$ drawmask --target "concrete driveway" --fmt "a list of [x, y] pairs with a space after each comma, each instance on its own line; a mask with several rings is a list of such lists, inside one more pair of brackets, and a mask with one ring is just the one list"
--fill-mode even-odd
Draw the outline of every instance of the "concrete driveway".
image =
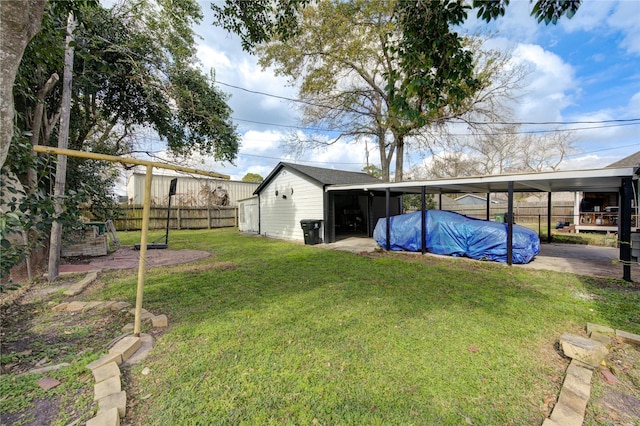
[[[544, 269], [583, 275], [604, 277], [620, 279], [623, 277], [623, 265], [619, 258], [619, 248], [566, 244], [543, 244], [541, 246], [541, 252], [531, 263], [524, 265], [517, 265], [517, 267], [536, 269]], [[631, 266], [631, 277], [633, 281], [640, 282], [640, 265], [635, 261]]]
[[[551, 244], [541, 243], [541, 252], [533, 261], [525, 265], [514, 265], [514, 267], [520, 268], [550, 270], [577, 274], [582, 275], [622, 279], [623, 275], [623, 266], [619, 260], [619, 249], [615, 248], [567, 244]], [[377, 249], [378, 245], [372, 238], [356, 237], [350, 237], [324, 246], [329, 248], [354, 252], [369, 252]], [[640, 265], [636, 262], [631, 265], [631, 277], [633, 281], [640, 282]]]

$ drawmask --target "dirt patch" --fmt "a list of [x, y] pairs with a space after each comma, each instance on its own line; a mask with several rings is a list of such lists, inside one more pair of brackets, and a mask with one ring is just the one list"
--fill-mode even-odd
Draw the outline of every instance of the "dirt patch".
[[[94, 410], [92, 377], [89, 371], [78, 367], [99, 355], [114, 338], [122, 334], [121, 329], [131, 319], [119, 312], [96, 310], [81, 312], [53, 311], [52, 307], [61, 302], [70, 300], [59, 291], [75, 280], [64, 279], [57, 283], [38, 282], [22, 287], [18, 297], [5, 301], [0, 313], [0, 367], [2, 374], [0, 381], [2, 392], [0, 396], [0, 425], [49, 425], [57, 420], [67, 423], [77, 420], [85, 422]], [[41, 389], [36, 382], [46, 376], [61, 381], [59, 386], [49, 390]], [[58, 370], [39, 374], [24, 374], [35, 368], [56, 366], [64, 363], [71, 364]]]
[[[93, 258], [81, 257], [67, 258], [60, 266], [60, 271], [72, 270], [76, 270], [78, 265], [83, 265], [89, 269], [105, 270], [108, 269], [131, 269], [138, 268], [140, 259], [140, 252], [131, 247], [122, 247], [115, 252], [106, 256], [92, 257]], [[147, 250], [146, 255], [146, 263], [148, 267], [167, 266], [188, 263], [203, 259], [211, 256], [211, 252], [200, 250], [191, 250], [187, 249], [181, 250], [162, 249], [160, 250]]]
[[28, 410], [26, 412], [3, 414], [1, 415], [0, 424], [5, 425], [11, 425], [16, 424], [28, 426], [28, 425], [41, 426], [50, 425], [52, 420], [56, 418], [60, 410], [60, 398], [51, 397], [49, 398], [42, 398], [34, 400], [32, 409]]
[[[612, 424], [624, 426], [636, 426], [640, 424], [640, 348], [623, 342], [613, 345], [607, 358], [607, 365], [594, 373], [592, 384], [592, 392], [585, 418], [585, 425], [606, 424]], [[608, 369], [614, 376], [616, 380], [606, 380], [603, 369]]]

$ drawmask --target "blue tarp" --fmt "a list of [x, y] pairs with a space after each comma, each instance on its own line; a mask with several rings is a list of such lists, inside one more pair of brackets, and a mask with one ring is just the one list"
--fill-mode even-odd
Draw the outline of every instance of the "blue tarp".
[[[430, 253], [455, 256], [465, 256], [479, 260], [489, 260], [507, 263], [507, 224], [472, 218], [454, 212], [435, 210], [427, 210], [426, 215], [426, 250]], [[421, 251], [421, 211], [390, 217], [390, 249], [398, 251]], [[530, 262], [540, 251], [540, 241], [538, 235], [533, 231], [525, 227], [513, 224], [512, 263], [523, 264]], [[380, 218], [374, 230], [374, 238], [381, 247], [386, 248], [386, 218]]]

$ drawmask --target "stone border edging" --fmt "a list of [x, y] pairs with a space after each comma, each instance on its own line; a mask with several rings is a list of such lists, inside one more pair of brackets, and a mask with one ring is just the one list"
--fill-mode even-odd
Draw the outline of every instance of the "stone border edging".
[[[126, 334], [109, 342], [109, 352], [86, 366], [92, 373], [95, 379], [94, 392], [94, 402], [97, 402], [99, 408], [95, 416], [86, 422], [86, 426], [120, 426], [120, 419], [126, 416], [126, 391], [122, 390], [120, 365], [132, 357], [140, 349], [143, 340], [153, 341], [152, 336], [143, 334], [139, 337]], [[135, 315], [135, 309], [131, 309], [132, 305], [128, 302], [106, 301], [73, 301], [69, 302], [63, 302], [53, 307], [53, 311], [82, 312], [94, 309], [101, 310], [119, 311]], [[70, 296], [74, 296], [80, 293], [91, 283], [97, 279], [98, 271], [92, 270], [79, 282], [69, 287], [63, 294]], [[168, 327], [168, 319], [166, 315], [156, 315], [145, 309], [141, 309], [141, 321], [150, 321], [152, 328], [163, 328]], [[129, 323], [122, 328], [123, 332], [128, 333], [132, 332], [135, 324]]]
[[614, 336], [630, 344], [640, 345], [640, 336], [620, 330], [596, 324], [588, 323], [586, 328], [589, 338], [566, 333], [561, 336], [560, 344], [564, 354], [572, 359], [566, 373], [558, 400], [549, 418], [545, 419], [542, 426], [581, 426], [584, 421], [585, 413], [591, 391], [591, 382], [594, 370], [600, 366], [608, 354]]

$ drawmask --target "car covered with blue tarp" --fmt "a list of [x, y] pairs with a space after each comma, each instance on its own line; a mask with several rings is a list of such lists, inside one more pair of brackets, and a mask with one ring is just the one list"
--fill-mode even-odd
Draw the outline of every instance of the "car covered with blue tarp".
[[[435, 254], [455, 256], [459, 257], [464, 256], [478, 260], [489, 260], [507, 263], [507, 224], [468, 217], [455, 212], [436, 210], [425, 211], [426, 251]], [[390, 249], [397, 251], [422, 251], [422, 240], [421, 221], [422, 213], [419, 211], [396, 216], [390, 217]], [[512, 255], [512, 262], [518, 264], [527, 264], [540, 252], [540, 241], [537, 233], [532, 230], [514, 223], [513, 228]], [[386, 233], [386, 217], [378, 220], [374, 232], [374, 239], [383, 248], [387, 248]]]

